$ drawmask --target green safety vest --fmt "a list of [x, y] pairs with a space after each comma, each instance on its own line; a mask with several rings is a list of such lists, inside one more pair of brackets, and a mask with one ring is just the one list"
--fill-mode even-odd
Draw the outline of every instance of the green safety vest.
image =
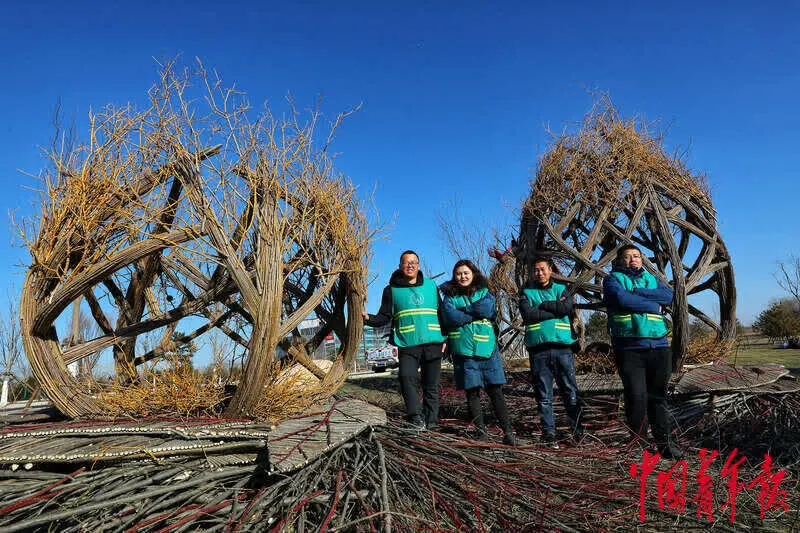
[[[495, 349], [496, 339], [493, 323], [486, 319], [479, 319], [463, 325], [452, 331], [448, 332], [448, 346], [452, 352], [464, 356], [487, 358], [491, 357]], [[479, 301], [488, 293], [488, 289], [482, 288], [475, 292], [471, 297], [465, 296], [444, 296], [449, 299], [457, 309], [465, 309], [469, 304]]]
[[[667, 336], [669, 332], [662, 314], [626, 312], [622, 310], [609, 308], [608, 313], [609, 330], [612, 338], [647, 338], [658, 339]], [[640, 277], [632, 278], [621, 272], [615, 272], [611, 273], [629, 293], [638, 288], [654, 289], [658, 286], [656, 278], [645, 270]]]
[[423, 285], [414, 287], [391, 287], [393, 307], [393, 336], [394, 344], [399, 347], [410, 347], [424, 344], [444, 342], [445, 338], [442, 334], [438, 318], [438, 288], [432, 280], [424, 279]]
[[[569, 316], [546, 320], [535, 324], [529, 324], [525, 326], [525, 346], [534, 346], [546, 343], [573, 345], [577, 340], [572, 333]], [[532, 306], [536, 306], [546, 301], [558, 301], [566, 290], [564, 285], [553, 282], [549, 289], [527, 288], [522, 291]]]

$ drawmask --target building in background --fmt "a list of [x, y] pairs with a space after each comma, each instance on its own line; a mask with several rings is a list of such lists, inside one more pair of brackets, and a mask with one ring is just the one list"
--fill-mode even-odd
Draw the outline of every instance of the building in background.
[[[379, 328], [364, 327], [362, 342], [356, 358], [356, 364], [358, 368], [367, 368], [366, 357], [368, 353], [381, 348], [388, 344], [391, 333], [391, 327], [389, 325]], [[332, 358], [338, 353], [341, 345], [339, 340], [333, 333], [329, 334], [312, 355], [313, 358], [323, 359]], [[321, 321], [317, 318], [307, 318], [301, 322], [298, 328], [301, 335], [304, 339], [310, 339], [318, 332], [321, 326]]]

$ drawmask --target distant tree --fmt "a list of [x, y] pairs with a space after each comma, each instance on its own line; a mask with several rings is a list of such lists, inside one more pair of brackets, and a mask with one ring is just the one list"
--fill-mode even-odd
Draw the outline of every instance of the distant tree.
[[591, 314], [585, 324], [585, 339], [587, 344], [595, 342], [610, 342], [610, 338], [607, 325], [607, 314], [598, 311]]
[[800, 305], [800, 256], [795, 255], [791, 255], [788, 260], [778, 262], [779, 269], [775, 274], [776, 281], [782, 289], [792, 295], [797, 305]]
[[[81, 308], [82, 297], [78, 297], [73, 304], [70, 334], [65, 340], [65, 344], [70, 347], [81, 344], [90, 339], [101, 336], [102, 331], [100, 327], [94, 319]], [[102, 353], [103, 352], [99, 351], [95, 353], [82, 358], [78, 361], [74, 363], [76, 374], [84, 378], [91, 377]]]
[[188, 339], [184, 333], [176, 330], [171, 337], [170, 341], [165, 353], [168, 359], [182, 366], [186, 367], [193, 368], [193, 364], [192, 359], [197, 350], [195, 343], [190, 339]]
[[736, 324], [737, 338], [743, 336], [745, 332], [745, 327], [737, 317], [736, 322]]
[[695, 319], [690, 322], [689, 329], [689, 340], [694, 341], [706, 337], [714, 331], [712, 328], [705, 323], [697, 319]]
[[[509, 239], [501, 235], [507, 231], [503, 229], [509, 226], [505, 219], [489, 221], [485, 218], [474, 213], [470, 216], [462, 211], [462, 199], [458, 196], [454, 196], [439, 209], [435, 211], [436, 220], [439, 227], [439, 237], [443, 244], [446, 251], [450, 253], [452, 257], [470, 259], [487, 277], [494, 263], [489, 256], [489, 250], [500, 245]], [[450, 272], [445, 272], [449, 278]]]
[[0, 393], [0, 405], [4, 404], [9, 401], [12, 379], [23, 380], [29, 372], [24, 355], [18, 305], [16, 297], [9, 292], [8, 297], [8, 306], [5, 313], [0, 313], [0, 356], [2, 367], [0, 371], [2, 386]]
[[787, 340], [791, 338], [800, 336], [800, 313], [796, 304], [792, 299], [783, 299], [776, 302], [771, 303], [768, 308], [762, 311], [758, 316], [753, 324], [753, 327], [772, 341], [779, 340]]
[[[205, 336], [205, 345], [211, 353], [211, 363], [207, 369], [209, 375], [224, 376], [230, 371], [229, 368], [235, 353], [235, 348], [234, 343], [228, 335], [218, 328], [215, 328]], [[219, 316], [224, 312], [222, 304], [217, 303], [212, 305], [209, 309], [211, 316]], [[226, 327], [231, 334], [237, 334], [226, 325]]]

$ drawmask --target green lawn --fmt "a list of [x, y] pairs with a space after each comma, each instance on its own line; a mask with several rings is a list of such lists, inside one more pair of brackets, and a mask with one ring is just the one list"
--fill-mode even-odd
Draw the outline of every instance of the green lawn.
[[767, 363], [777, 363], [782, 364], [788, 368], [800, 368], [800, 350], [796, 349], [776, 349], [777, 344], [770, 344], [764, 339], [757, 339], [746, 339], [738, 345], [733, 354], [729, 357], [729, 361], [736, 364], [747, 365], [751, 365]]

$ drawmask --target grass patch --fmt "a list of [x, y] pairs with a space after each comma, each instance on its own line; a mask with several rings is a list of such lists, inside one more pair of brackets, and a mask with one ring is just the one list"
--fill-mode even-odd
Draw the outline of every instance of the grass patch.
[[742, 336], [738, 339], [733, 351], [727, 358], [728, 362], [740, 365], [755, 365], [771, 363], [781, 364], [789, 368], [800, 368], [800, 350], [796, 349], [778, 349], [779, 343], [772, 343], [767, 338], [753, 333], [749, 333]]
[[754, 365], [770, 363], [776, 363], [781, 364], [789, 368], [800, 368], [800, 350], [794, 349], [777, 349], [776, 345], [764, 344], [758, 345], [740, 346], [734, 349], [734, 351], [728, 358], [729, 362], [739, 365]]

